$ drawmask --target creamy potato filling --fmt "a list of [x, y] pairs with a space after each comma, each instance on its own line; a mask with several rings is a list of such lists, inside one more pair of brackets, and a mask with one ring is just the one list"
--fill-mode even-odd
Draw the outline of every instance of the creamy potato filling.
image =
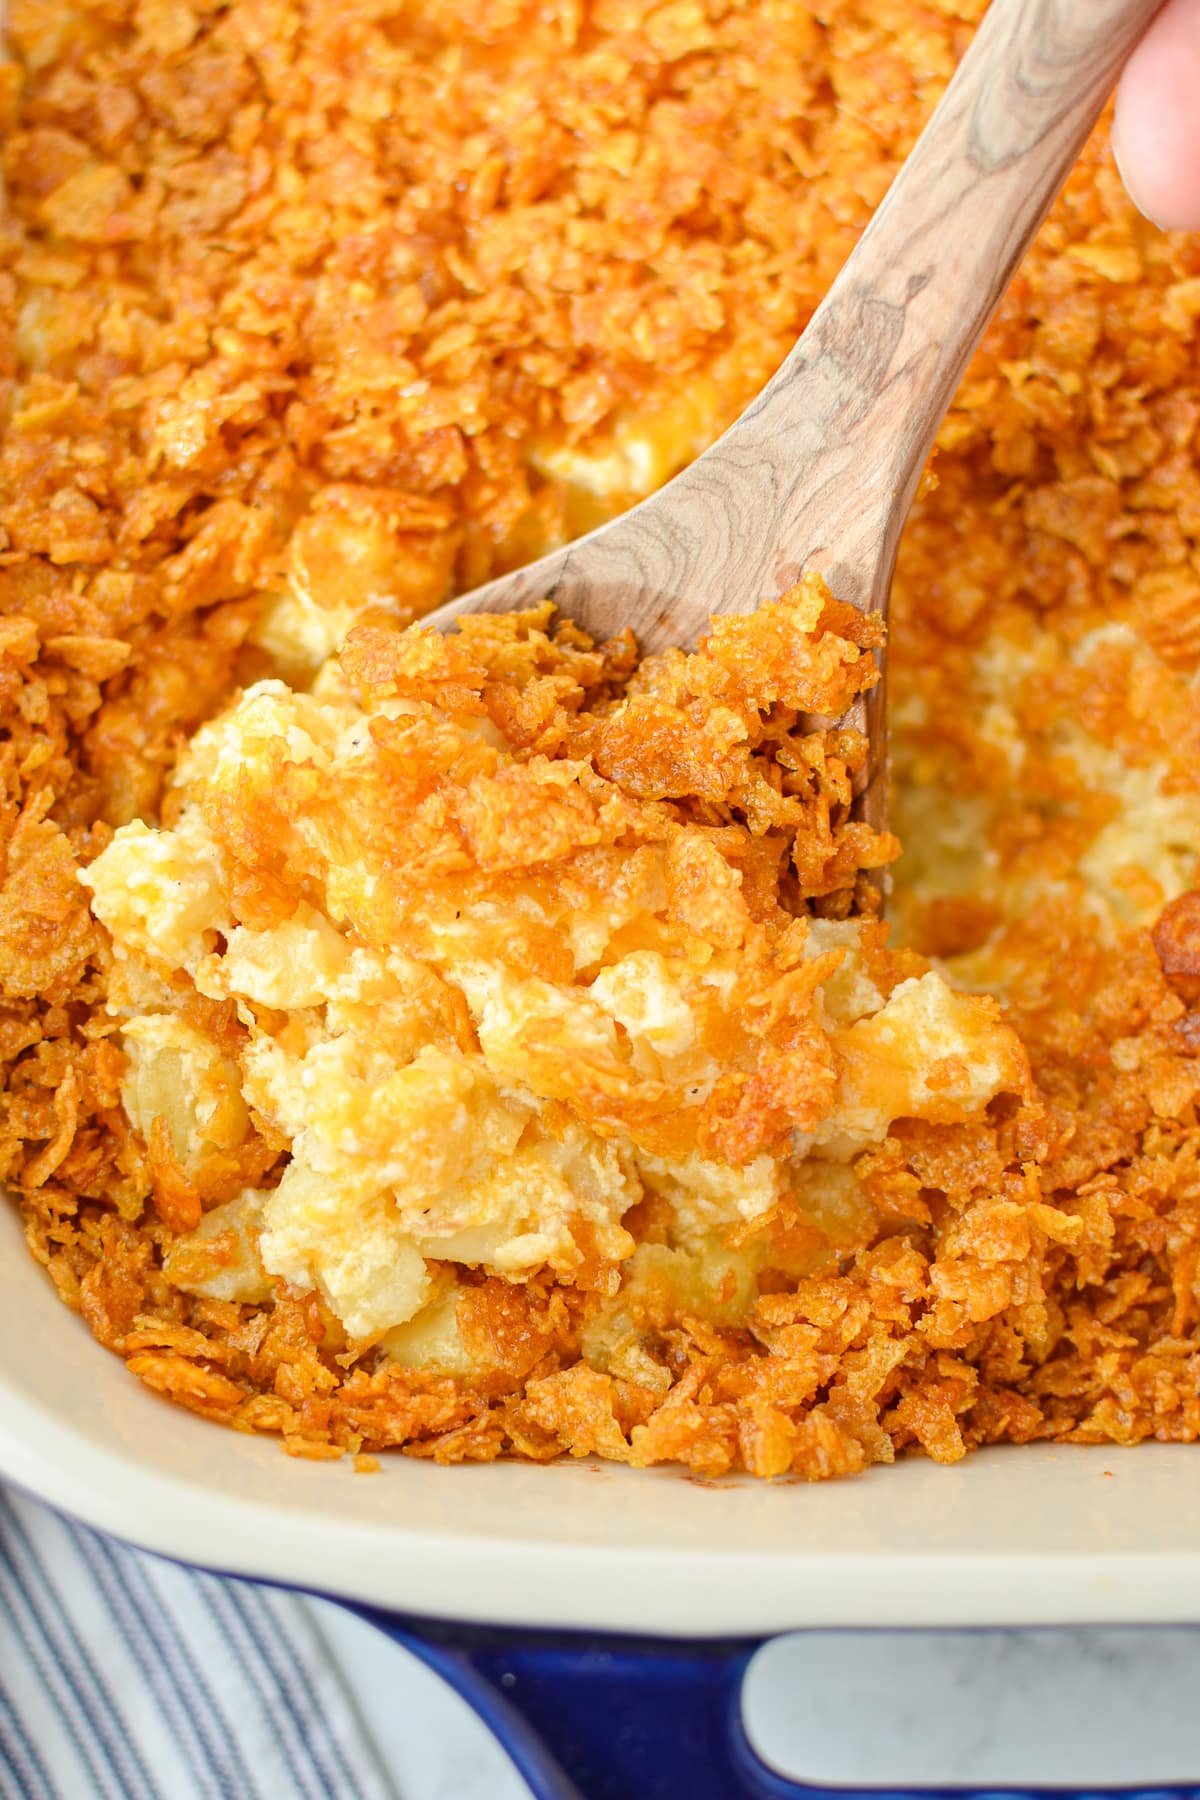
[[144, 1140], [162, 1131], [185, 1178], [254, 1131], [279, 1149], [274, 1178], [219, 1202], [169, 1252], [167, 1276], [188, 1293], [255, 1302], [271, 1279], [317, 1293], [352, 1341], [378, 1340], [394, 1359], [455, 1372], [468, 1360], [455, 1329], [454, 1287], [470, 1269], [518, 1282], [546, 1266], [568, 1284], [598, 1266], [612, 1270], [612, 1303], [588, 1329], [603, 1361], [637, 1356], [620, 1329], [631, 1292], [653, 1280], [712, 1316], [735, 1317], [754, 1294], [753, 1270], [779, 1254], [778, 1228], [804, 1218], [827, 1247], [866, 1240], [875, 1219], [853, 1166], [901, 1118], [945, 1124], [982, 1119], [995, 1096], [1027, 1092], [1025, 1055], [991, 1000], [961, 993], [917, 958], [892, 955], [857, 886], [860, 869], [894, 853], [850, 819], [850, 764], [862, 748], [802, 727], [801, 710], [836, 711], [873, 676], [868, 625], [811, 580], [752, 619], [725, 623], [699, 653], [616, 664], [547, 614], [471, 622], [450, 640], [375, 623], [304, 693], [264, 680], [196, 735], [176, 768], [164, 825], [125, 825], [83, 875], [117, 959], [110, 994], [128, 1060], [123, 1106]]

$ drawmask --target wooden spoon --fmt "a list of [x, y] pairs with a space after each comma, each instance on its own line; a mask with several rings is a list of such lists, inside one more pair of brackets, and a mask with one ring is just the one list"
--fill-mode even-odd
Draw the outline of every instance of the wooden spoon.
[[[694, 645], [715, 613], [742, 613], [789, 587], [805, 568], [820, 570], [838, 596], [865, 608], [885, 610], [900, 532], [934, 437], [979, 339], [1104, 105], [1123, 63], [1162, 0], [994, 0], [948, 89], [860, 241], [797, 344], [769, 384], [725, 434], [655, 495], [574, 543], [452, 601], [423, 621], [438, 626], [465, 612], [512, 610], [548, 597], [600, 641], [630, 625], [645, 650]], [[858, 713], [872, 749], [858, 810], [874, 826], [885, 821], [885, 714], [882, 681]]]

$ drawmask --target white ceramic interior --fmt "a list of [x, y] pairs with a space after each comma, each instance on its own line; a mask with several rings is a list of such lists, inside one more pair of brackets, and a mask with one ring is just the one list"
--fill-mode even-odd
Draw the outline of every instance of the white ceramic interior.
[[995, 1450], [947, 1470], [917, 1459], [843, 1483], [703, 1483], [671, 1471], [633, 1472], [603, 1464], [438, 1466], [391, 1457], [380, 1475], [356, 1475], [346, 1463], [311, 1463], [286, 1457], [275, 1441], [239, 1435], [202, 1421], [150, 1394], [63, 1307], [24, 1246], [14, 1208], [0, 1203], [0, 1474], [96, 1527], [188, 1562], [444, 1618], [682, 1635], [769, 1634], [801, 1626], [1200, 1621], [1200, 1452], [1189, 1448]]

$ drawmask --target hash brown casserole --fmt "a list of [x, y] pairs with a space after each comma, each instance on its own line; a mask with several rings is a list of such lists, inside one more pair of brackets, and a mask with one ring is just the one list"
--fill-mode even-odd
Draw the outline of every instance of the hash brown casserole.
[[639, 661], [625, 640], [597, 646], [546, 607], [439, 636], [410, 627], [448, 594], [528, 559], [647, 493], [712, 439], [798, 335], [927, 115], [984, 8], [976, 0], [12, 0], [11, 63], [1, 68], [7, 202], [1, 235], [0, 678], [5, 862], [0, 886], [0, 1173], [62, 1298], [137, 1377], [207, 1418], [273, 1432], [307, 1457], [403, 1450], [444, 1460], [569, 1454], [813, 1478], [856, 1471], [913, 1448], [952, 1462], [975, 1444], [1031, 1440], [1192, 1441], [1200, 1430], [1200, 243], [1146, 225], [1125, 200], [1101, 129], [1022, 268], [939, 437], [899, 560], [889, 649], [897, 824], [903, 854], [889, 939], [869, 876], [900, 852], [849, 816], [865, 746], [851, 730], [819, 728], [874, 681], [879, 625], [840, 604], [815, 576], [748, 619], [718, 624], [699, 650]]

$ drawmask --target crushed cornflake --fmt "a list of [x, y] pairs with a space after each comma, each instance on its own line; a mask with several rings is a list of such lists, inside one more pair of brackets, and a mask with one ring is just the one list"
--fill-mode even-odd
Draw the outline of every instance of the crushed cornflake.
[[[870, 855], [834, 808], [824, 838], [780, 817], [797, 768], [719, 738], [721, 710], [778, 717], [837, 671], [721, 657], [723, 694], [693, 695], [708, 735], [668, 740], [680, 673], [672, 658], [636, 674], [629, 649], [563, 640], [532, 679], [496, 678], [501, 646], [401, 632], [435, 603], [608, 517], [664, 479], [726, 424], [789, 348], [877, 203], [983, 13], [981, 0], [841, 0], [821, 12], [768, 2], [383, 5], [11, 0], [3, 88], [5, 210], [0, 228], [0, 848], [0, 1176], [19, 1197], [30, 1245], [66, 1303], [154, 1390], [235, 1429], [278, 1433], [292, 1455], [369, 1457], [393, 1445], [441, 1461], [570, 1454], [817, 1479], [856, 1471], [914, 1448], [947, 1463], [987, 1442], [1194, 1440], [1200, 1431], [1200, 968], [1195, 893], [1200, 840], [1199, 240], [1161, 235], [1134, 215], [1100, 129], [1025, 263], [952, 408], [899, 557], [889, 651], [900, 861], [898, 986], [922, 990], [929, 955], [960, 992], [998, 993], [1033, 1070], [968, 1117], [902, 1116], [848, 1163], [800, 1157], [788, 1204], [681, 1236], [678, 1186], [651, 1169], [619, 1223], [631, 1246], [572, 1227], [572, 1268], [436, 1261], [418, 1312], [383, 1339], [349, 1333], [328, 1292], [263, 1266], [259, 1223], [291, 1164], [292, 1123], [246, 1109], [235, 1080], [249, 1029], [237, 1003], [177, 980], [168, 1025], [124, 1036], [173, 971], [118, 958], [79, 878], [128, 826], [181, 831], [187, 794], [169, 785], [183, 744], [264, 677], [303, 690], [337, 650], [400, 765], [406, 706], [473, 717], [502, 737], [518, 768], [586, 761], [595, 829], [601, 786], [634, 816], [687, 804], [690, 826], [796, 850], [770, 902], [825, 928], [860, 927]], [[455, 803], [458, 848], [493, 879], [578, 841], [586, 806], [559, 800], [511, 844], [490, 769]], [[292, 879], [230, 803], [214, 818], [255, 930], [275, 924]], [[728, 884], [703, 852], [677, 880], [679, 915], [710, 946], [728, 929]], [[202, 1071], [200, 1129], [154, 1095]], [[949, 1053], [926, 1069], [927, 1099], [963, 1078]], [[427, 815], [423, 855], [444, 855], [450, 828]], [[133, 1079], [148, 1129], [129, 1123]], [[844, 772], [853, 747], [821, 741]]]

